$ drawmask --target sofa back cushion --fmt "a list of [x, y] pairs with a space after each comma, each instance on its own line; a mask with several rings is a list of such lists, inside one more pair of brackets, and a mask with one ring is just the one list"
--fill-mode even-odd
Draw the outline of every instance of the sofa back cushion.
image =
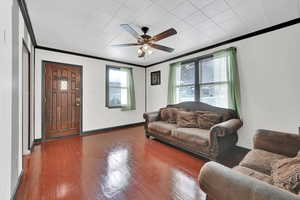
[[177, 113], [177, 125], [178, 127], [191, 128], [197, 128], [198, 126], [197, 120], [197, 116], [195, 112], [179, 111]]
[[204, 129], [209, 129], [216, 124], [222, 122], [222, 115], [220, 114], [208, 111], [197, 111], [196, 113], [195, 111], [198, 127]]
[[176, 123], [177, 121], [177, 113], [179, 109], [177, 108], [168, 107], [164, 108], [161, 108], [160, 111], [160, 119], [163, 121], [167, 121], [169, 123]]
[[188, 101], [184, 102], [177, 104], [168, 105], [167, 107], [177, 108], [182, 109], [188, 111], [208, 111], [222, 115], [222, 121], [226, 121], [233, 118], [238, 118], [237, 115], [236, 111], [229, 109], [212, 106], [205, 103], [194, 101]]
[[272, 174], [271, 174], [273, 179], [274, 185], [286, 190], [287, 190], [296, 194], [300, 194], [300, 157], [298, 156], [297, 156], [293, 158], [289, 158], [281, 159], [273, 163], [272, 164]]

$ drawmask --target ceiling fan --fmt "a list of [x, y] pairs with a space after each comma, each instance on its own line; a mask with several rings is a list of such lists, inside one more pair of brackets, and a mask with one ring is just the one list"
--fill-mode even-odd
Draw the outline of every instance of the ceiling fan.
[[130, 33], [133, 37], [137, 39], [137, 43], [120, 44], [116, 45], [111, 45], [114, 47], [122, 47], [137, 46], [141, 46], [138, 50], [138, 57], [143, 57], [147, 54], [146, 53], [150, 55], [152, 52], [151, 48], [157, 49], [171, 53], [175, 49], [165, 46], [154, 43], [156, 42], [171, 36], [177, 34], [177, 31], [173, 28], [171, 28], [161, 33], [151, 37], [152, 36], [146, 35], [150, 28], [146, 27], [142, 27], [141, 29], [143, 33], [142, 35], [139, 35], [130, 25], [126, 24], [121, 24], [120, 26], [126, 31]]

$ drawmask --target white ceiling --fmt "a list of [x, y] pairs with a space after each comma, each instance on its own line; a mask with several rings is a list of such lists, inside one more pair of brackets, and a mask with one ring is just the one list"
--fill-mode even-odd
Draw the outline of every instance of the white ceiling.
[[[37, 40], [38, 45], [118, 60], [144, 65], [155, 63], [181, 54], [241, 35], [300, 17], [300, 0], [84, 0], [53, 0], [49, 1], [33, 0], [26, 0], [29, 13]], [[150, 27], [149, 35], [155, 35], [167, 29], [172, 27], [177, 30], [178, 34], [169, 38], [162, 40], [156, 43], [176, 48], [173, 53], [167, 53], [157, 50], [151, 55], [144, 59], [137, 57], [137, 47], [112, 48], [110, 45], [115, 44], [133, 42], [137, 42], [131, 35], [120, 28], [120, 24], [129, 24], [141, 34], [140, 27], [145, 26]]]

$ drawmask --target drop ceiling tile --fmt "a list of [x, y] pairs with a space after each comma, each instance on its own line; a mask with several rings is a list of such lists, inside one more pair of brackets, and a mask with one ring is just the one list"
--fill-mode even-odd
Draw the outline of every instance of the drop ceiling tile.
[[240, 18], [234, 17], [236, 18], [231, 18], [223, 22], [218, 24], [227, 34], [232, 36], [233, 35], [237, 35], [237, 33], [244, 33], [248, 31], [248, 26], [239, 19]]
[[227, 3], [231, 6], [236, 6], [242, 3], [245, 3], [245, 0], [226, 0]]
[[96, 12], [104, 12], [112, 15], [116, 13], [121, 6], [121, 4], [115, 1], [101, 1], [100, 5], [99, 7], [99, 3], [95, 2], [95, 0], [92, 0], [93, 3], [87, 4], [82, 5], [82, 2], [80, 1], [78, 2], [81, 2], [80, 7], [86, 7], [88, 6], [86, 5], [90, 5], [87, 7], [91, 7], [92, 8], [89, 8], [90, 11], [93, 10]]
[[141, 10], [141, 11], [152, 5], [152, 1], [148, 0], [128, 0], [126, 1], [125, 1], [124, 5], [131, 9], [133, 12], [137, 12]]
[[144, 10], [144, 12], [140, 14], [140, 15], [136, 20], [136, 24], [140, 26], [149, 26], [149, 27], [156, 24], [161, 22], [163, 20], [168, 17], [170, 17], [170, 14], [168, 13], [162, 8], [155, 4], [153, 4], [153, 5]]
[[208, 5], [215, 1], [216, 0], [190, 0], [192, 4], [196, 6], [196, 7], [200, 9], [203, 8], [203, 7]]
[[197, 9], [188, 1], [186, 1], [178, 5], [177, 6], [176, 8], [170, 11], [173, 14], [180, 19], [183, 19], [193, 14], [193, 13], [197, 12]]
[[208, 5], [202, 8], [201, 9], [203, 13], [207, 16], [211, 18], [214, 17], [219, 14], [229, 9], [230, 9], [230, 8], [227, 3], [226, 4], [224, 0], [215, 0], [215, 1]]
[[220, 24], [226, 21], [230, 20], [234, 18], [238, 18], [238, 16], [230, 9], [227, 10], [219, 14], [212, 18], [212, 19], [215, 23]]
[[177, 6], [178, 5], [186, 0], [152, 0], [153, 3], [162, 8], [168, 11], [175, 9]]
[[277, 1], [271, 0], [263, 0], [262, 3], [264, 11], [271, 25], [273, 25], [284, 22], [288, 21], [288, 20], [293, 18], [297, 18], [299, 13], [298, 6], [299, 1], [297, 0], [275, 0]]
[[201, 11], [197, 11], [197, 12], [191, 15], [184, 19], [184, 21], [193, 26], [197, 26], [200, 23], [204, 22], [208, 20], [208, 17], [204, 15]]
[[258, 27], [256, 28], [270, 26], [270, 24], [267, 18], [266, 17], [262, 4], [261, 0], [250, 0], [252, 1], [247, 1], [236, 6], [232, 7], [233, 11], [239, 15], [243, 20], [245, 20], [249, 27]]

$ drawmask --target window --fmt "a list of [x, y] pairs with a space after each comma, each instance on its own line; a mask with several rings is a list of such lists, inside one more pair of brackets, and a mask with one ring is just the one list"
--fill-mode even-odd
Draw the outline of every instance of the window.
[[227, 76], [227, 72], [226, 57], [213, 58], [203, 59], [199, 61], [199, 91], [200, 101], [211, 105], [219, 107], [228, 108], [228, 86], [229, 82]]
[[187, 63], [189, 64], [185, 64], [178, 68], [176, 68], [176, 100], [177, 102], [188, 101], [194, 101], [195, 99], [195, 67], [194, 63]]
[[227, 72], [227, 62], [226, 57], [220, 57], [206, 56], [208, 57], [196, 59], [182, 63], [179, 67], [176, 67], [176, 90], [175, 95], [176, 103], [187, 101], [200, 101], [214, 106], [228, 108], [228, 84], [229, 84]]
[[106, 106], [110, 108], [118, 108], [129, 105], [128, 104], [128, 89], [129, 91], [128, 77], [129, 75], [127, 70], [122, 70], [121, 68], [117, 67], [107, 66], [106, 77], [107, 75], [106, 82], [106, 95], [107, 93], [106, 102]]

